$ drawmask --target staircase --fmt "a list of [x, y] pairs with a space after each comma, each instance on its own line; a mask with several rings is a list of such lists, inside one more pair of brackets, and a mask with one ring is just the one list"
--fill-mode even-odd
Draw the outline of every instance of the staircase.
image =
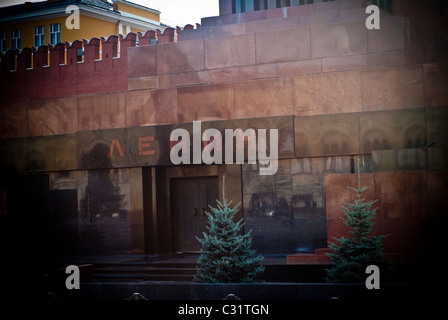
[[[198, 255], [186, 255], [166, 256], [161, 256], [150, 258], [143, 258], [135, 260], [115, 261], [99, 261], [92, 263], [92, 276], [90, 281], [97, 282], [143, 282], [147, 281], [162, 282], [176, 281], [177, 282], [192, 282], [196, 273]], [[324, 268], [331, 263], [330, 259], [326, 254], [329, 250], [327, 247], [320, 249], [316, 249], [314, 253], [307, 253], [286, 255], [279, 258], [272, 258], [265, 257], [264, 263], [266, 270], [263, 276], [263, 280], [270, 282], [312, 282], [322, 278]]]
[[196, 273], [196, 263], [186, 262], [158, 262], [137, 261], [133, 262], [113, 263], [98, 263], [93, 265], [93, 282], [130, 282], [153, 281], [184, 281], [188, 282], [193, 281], [193, 278]]

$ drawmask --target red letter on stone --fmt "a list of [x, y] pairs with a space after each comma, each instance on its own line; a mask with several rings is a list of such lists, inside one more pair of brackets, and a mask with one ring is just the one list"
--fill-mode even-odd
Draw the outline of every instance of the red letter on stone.
[[154, 137], [152, 136], [148, 136], [150, 137], [142, 137], [138, 138], [139, 142], [139, 148], [138, 146], [140, 156], [145, 156], [154, 155], [156, 151], [152, 150], [147, 150], [151, 147], [151, 143], [150, 142], [154, 141]]
[[124, 154], [121, 146], [118, 139], [113, 139], [111, 144], [109, 152], [107, 156], [109, 158], [111, 158], [114, 152], [114, 148], [116, 147], [120, 156], [123, 157], [124, 157]]

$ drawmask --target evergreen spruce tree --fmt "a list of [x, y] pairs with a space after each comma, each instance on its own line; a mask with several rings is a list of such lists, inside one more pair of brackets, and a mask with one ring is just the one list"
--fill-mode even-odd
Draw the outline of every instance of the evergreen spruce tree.
[[201, 250], [201, 254], [198, 260], [198, 269], [194, 280], [198, 282], [223, 283], [229, 283], [252, 282], [264, 271], [264, 267], [259, 264], [264, 258], [261, 256], [254, 257], [255, 251], [251, 249], [252, 243], [251, 232], [242, 235], [241, 230], [244, 224], [242, 219], [237, 222], [234, 221], [235, 214], [237, 213], [239, 204], [232, 208], [230, 206], [233, 201], [227, 202], [226, 200], [222, 203], [217, 200], [217, 208], [209, 206], [213, 214], [206, 212], [208, 216], [208, 234], [203, 231], [203, 238], [196, 237], [202, 246]]
[[348, 232], [353, 236], [349, 238], [342, 237], [340, 238], [335, 238], [336, 242], [330, 243], [329, 246], [333, 252], [327, 253], [333, 264], [332, 268], [326, 269], [327, 273], [326, 281], [331, 282], [361, 282], [365, 281], [366, 275], [365, 270], [368, 265], [375, 265], [379, 266], [382, 262], [383, 257], [382, 246], [382, 240], [386, 237], [385, 235], [375, 236], [370, 236], [374, 224], [371, 220], [375, 215], [377, 208], [372, 208], [377, 200], [366, 201], [362, 197], [362, 193], [368, 189], [368, 187], [357, 188], [348, 187], [356, 192], [356, 200], [352, 203], [343, 203], [342, 209], [345, 214], [346, 218], [341, 218], [347, 226], [352, 229]]

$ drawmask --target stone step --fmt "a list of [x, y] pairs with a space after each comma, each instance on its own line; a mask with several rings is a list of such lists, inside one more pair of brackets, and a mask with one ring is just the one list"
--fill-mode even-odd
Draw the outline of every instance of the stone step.
[[326, 255], [326, 253], [328, 253], [332, 251], [331, 249], [327, 247], [328, 248], [321, 248], [315, 249], [315, 254], [318, 255]]
[[92, 266], [96, 269], [99, 268], [194, 268], [196, 267], [196, 263], [183, 263], [157, 262], [153, 263], [141, 262], [127, 262], [123, 263], [96, 263]]
[[151, 281], [193, 281], [194, 275], [170, 274], [142, 274], [115, 273], [111, 274], [100, 274], [94, 275], [94, 282], [115, 282], [117, 281], [122, 282], [128, 282]]
[[196, 273], [196, 263], [174, 263], [164, 262], [150, 263], [143, 261], [137, 261], [135, 262], [131, 262], [111, 264], [105, 263], [98, 263], [93, 266], [93, 280], [101, 282], [114, 281], [185, 281], [193, 281], [193, 278]]
[[329, 257], [325, 255], [317, 254], [309, 253], [311, 254], [296, 254], [288, 255], [287, 258], [287, 263], [290, 264], [297, 264], [312, 265], [310, 264], [322, 265], [331, 264], [331, 261]]
[[168, 275], [176, 274], [187, 275], [196, 274], [196, 268], [186, 268], [172, 267], [168, 268], [150, 267], [110, 267], [106, 268], [94, 268], [94, 274], [112, 274], [116, 273], [125, 274], [147, 274]]
[[315, 249], [315, 253], [307, 253], [293, 254], [287, 255], [287, 264], [316, 265], [326, 265], [331, 264], [331, 260], [327, 253], [331, 252], [331, 248], [325, 247], [327, 248], [321, 248]]

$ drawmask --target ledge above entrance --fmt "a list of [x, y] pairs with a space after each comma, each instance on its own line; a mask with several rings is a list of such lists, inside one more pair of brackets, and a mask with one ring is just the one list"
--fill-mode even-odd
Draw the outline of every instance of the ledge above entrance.
[[[170, 141], [170, 136], [173, 130], [181, 128], [186, 130], [190, 136], [190, 145], [192, 149], [195, 142], [193, 138], [193, 123], [184, 123], [183, 124], [146, 126], [130, 128], [78, 132], [76, 136], [77, 146], [77, 165], [79, 170], [109, 168], [153, 166], [160, 166], [173, 165], [170, 158], [170, 150], [177, 141]], [[274, 129], [278, 130], [278, 159], [292, 158], [294, 154], [294, 137], [293, 116], [279, 116], [281, 117], [258, 118], [200, 122], [201, 138], [204, 131], [208, 129], [215, 129], [220, 132], [223, 140], [223, 156], [224, 154], [224, 138], [226, 129], [240, 129], [244, 131], [251, 128], [255, 131], [263, 129], [270, 130]], [[209, 141], [198, 141], [202, 150]], [[247, 146], [243, 156], [247, 161]]]

